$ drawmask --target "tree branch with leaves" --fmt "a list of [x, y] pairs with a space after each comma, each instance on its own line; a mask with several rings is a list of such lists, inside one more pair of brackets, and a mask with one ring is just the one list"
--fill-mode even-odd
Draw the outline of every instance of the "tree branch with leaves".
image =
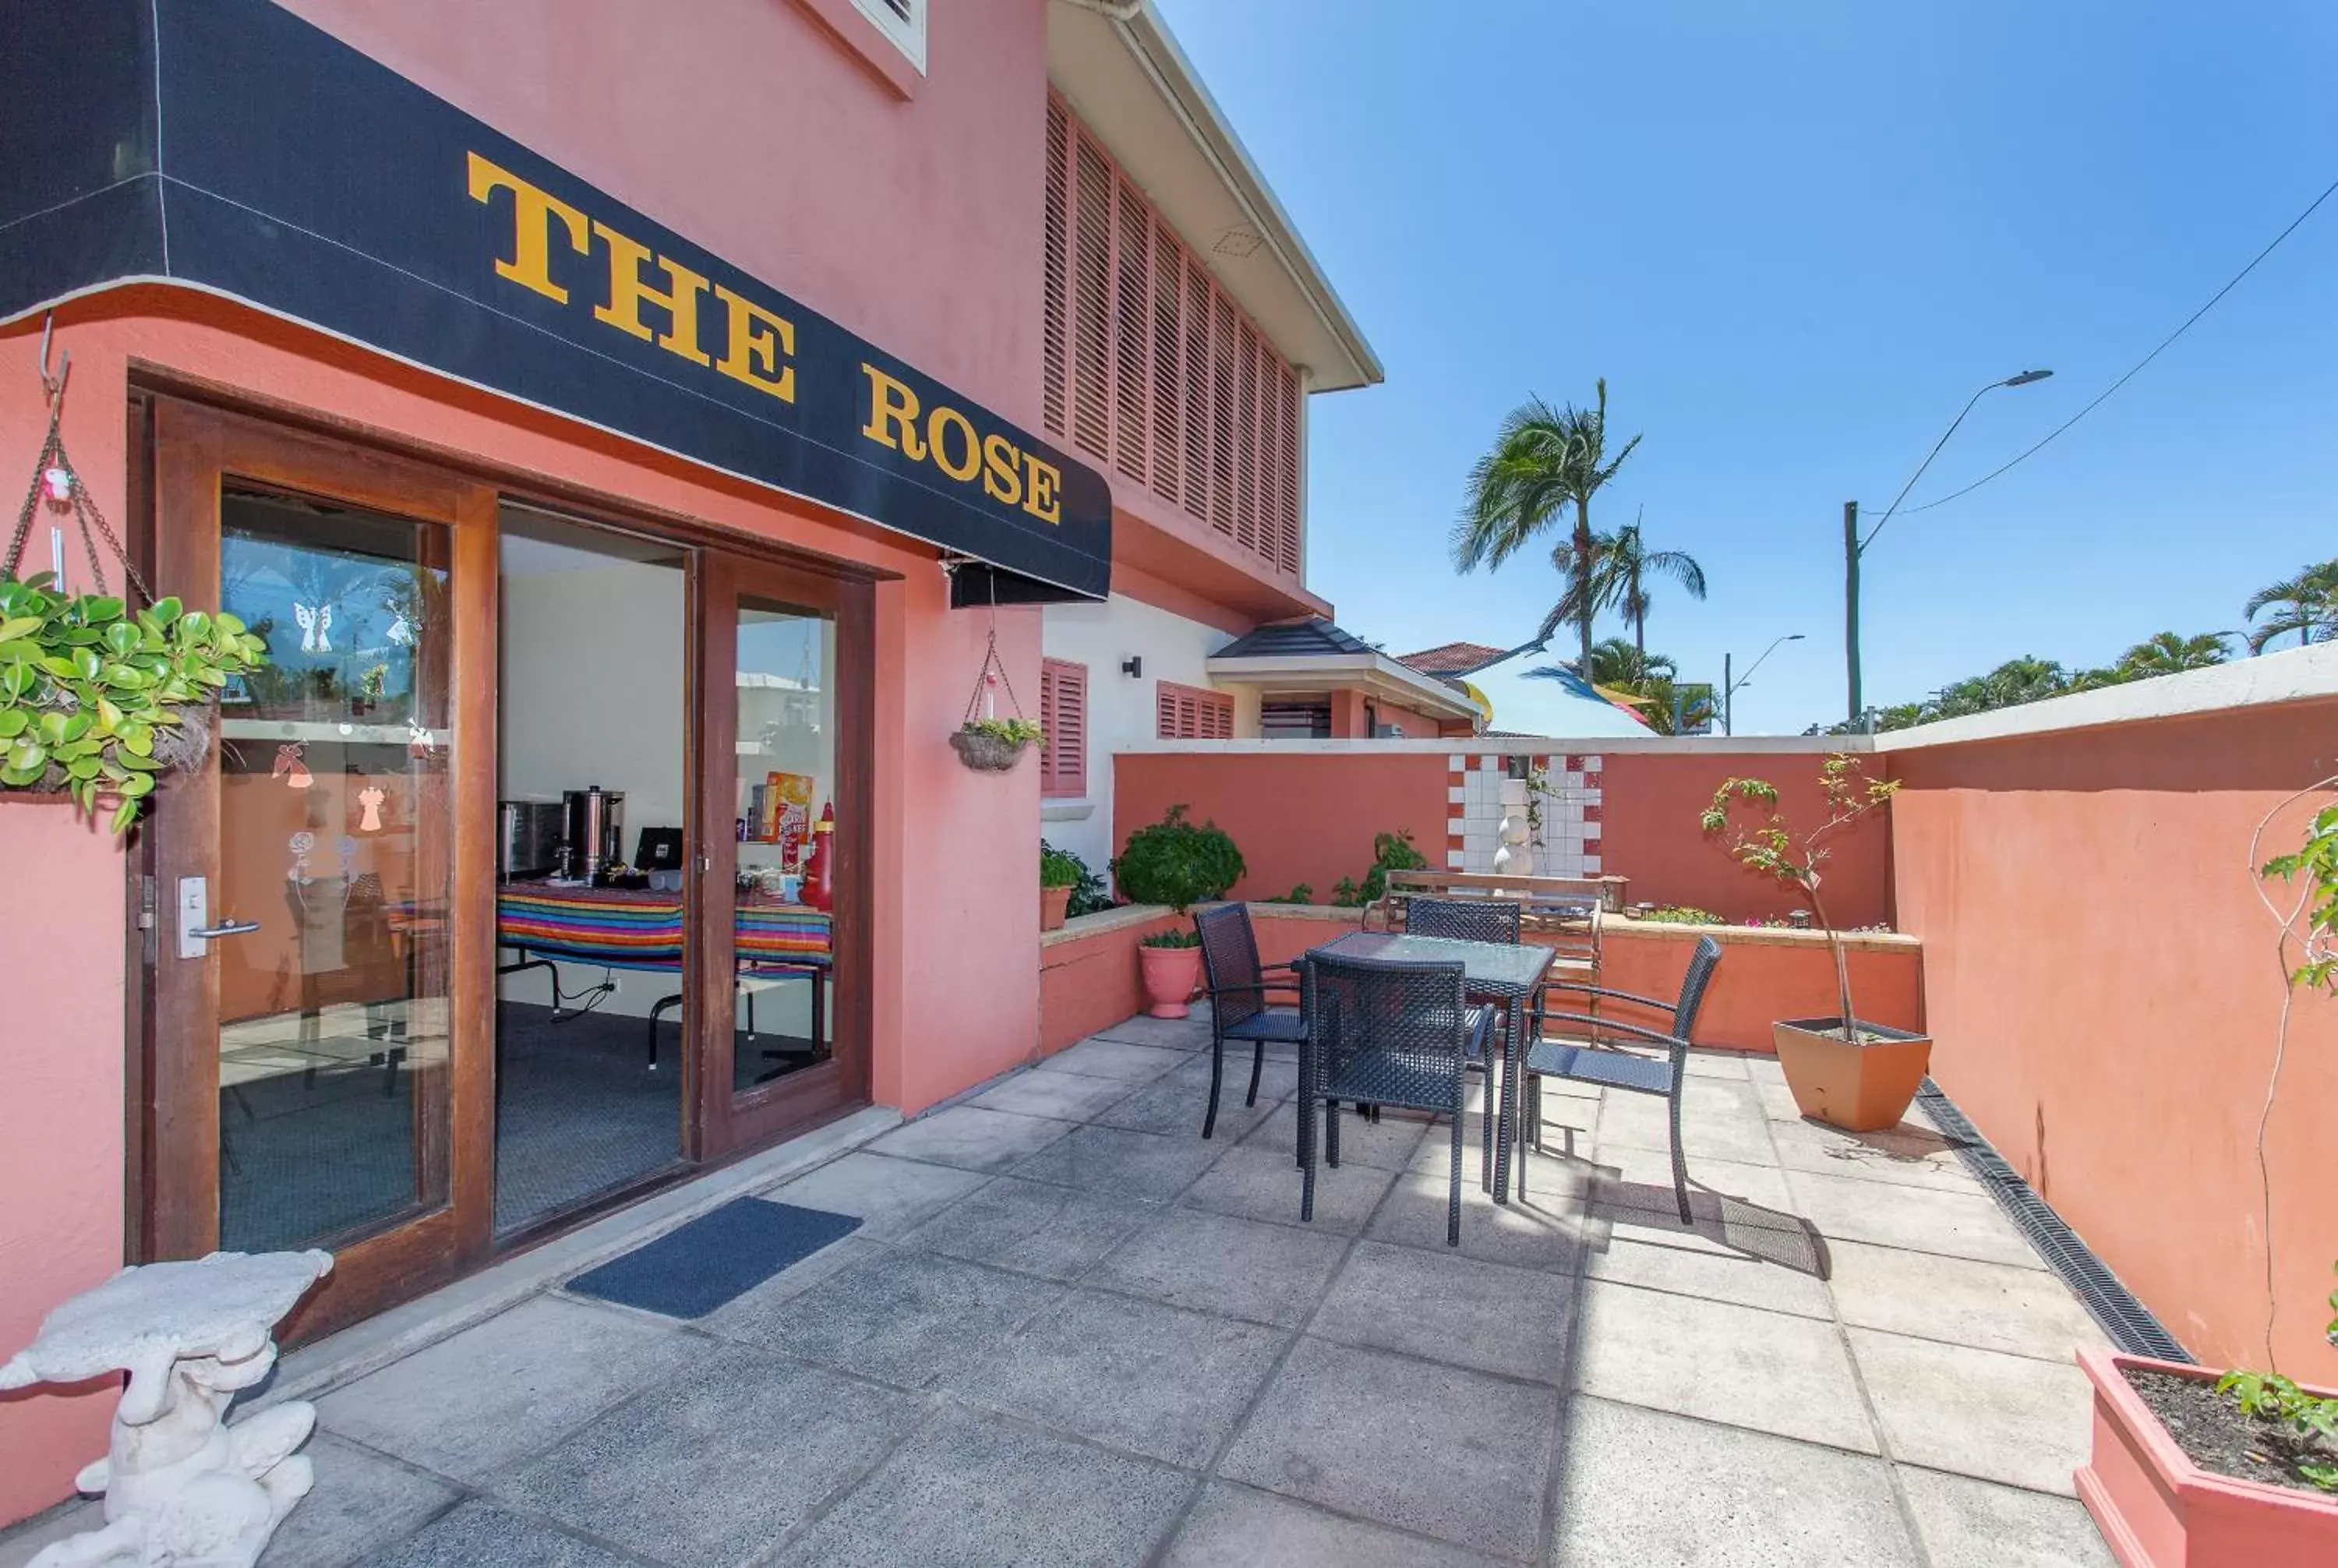
[[[1799, 889], [1811, 902], [1813, 916], [1827, 938], [1836, 974], [1842, 1038], [1856, 1044], [1855, 1015], [1846, 952], [1840, 934], [1827, 915], [1822, 896], [1822, 867], [1832, 855], [1831, 841], [1864, 818], [1882, 808], [1899, 789], [1899, 780], [1874, 779], [1862, 772], [1850, 755], [1830, 755], [1821, 770], [1820, 781], [1828, 813], [1823, 822], [1798, 836], [1781, 808], [1779, 789], [1763, 779], [1733, 777], [1724, 781], [1701, 816], [1701, 828], [1744, 867]], [[1759, 814], [1758, 821], [1746, 819], [1747, 808]]]

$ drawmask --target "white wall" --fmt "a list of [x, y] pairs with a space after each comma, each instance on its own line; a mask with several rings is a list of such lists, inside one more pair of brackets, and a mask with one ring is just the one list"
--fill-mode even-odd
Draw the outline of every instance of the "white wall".
[[[1234, 641], [1232, 634], [1116, 593], [1106, 603], [1049, 605], [1043, 613], [1044, 656], [1085, 664], [1088, 670], [1089, 724], [1086, 796], [1082, 801], [1046, 800], [1042, 802], [1043, 835], [1050, 844], [1079, 855], [1093, 869], [1108, 877], [1107, 863], [1119, 846], [1112, 818], [1112, 756], [1116, 748], [1156, 739], [1156, 681], [1164, 680], [1204, 690], [1215, 690], [1203, 667], [1211, 653]], [[1225, 688], [1235, 702], [1235, 734], [1246, 738], [1258, 734], [1259, 705], [1255, 688]], [[1120, 666], [1132, 656], [1142, 659], [1142, 677], [1124, 675]]]
[[[683, 825], [685, 765], [684, 573], [676, 568], [611, 559], [608, 565], [506, 574], [503, 580], [500, 694], [501, 764], [497, 799], [559, 799], [564, 790], [595, 785], [625, 792], [624, 854], [632, 858], [642, 828]], [[644, 1016], [656, 1000], [681, 988], [678, 973], [617, 970], [617, 991], [600, 1004], [601, 1011]], [[535, 969], [500, 981], [500, 994], [511, 1001], [547, 1003], [546, 975]], [[598, 965], [560, 965], [562, 986], [573, 993], [600, 979]]]

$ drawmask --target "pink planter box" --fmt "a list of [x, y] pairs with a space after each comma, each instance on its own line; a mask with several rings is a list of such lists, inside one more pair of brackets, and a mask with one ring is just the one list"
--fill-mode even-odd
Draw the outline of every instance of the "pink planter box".
[[2271, 1568], [2274, 1565], [2338, 1563], [2338, 1497], [2225, 1477], [2194, 1465], [2127, 1381], [2120, 1369], [2133, 1367], [2213, 1383], [2220, 1374], [2214, 1370], [2081, 1348], [2077, 1357], [2095, 1388], [2093, 1443], [2089, 1462], [2075, 1473], [2076, 1489], [2123, 1568]]

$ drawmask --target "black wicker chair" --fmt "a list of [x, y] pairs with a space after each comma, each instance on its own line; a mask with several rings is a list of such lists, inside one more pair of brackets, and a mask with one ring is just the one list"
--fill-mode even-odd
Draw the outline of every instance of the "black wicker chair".
[[[1450, 899], [1415, 895], [1405, 903], [1407, 935], [1517, 946], [1522, 939], [1523, 906], [1517, 901], [1488, 897]], [[1470, 1070], [1487, 1074], [1488, 1100], [1501, 1091], [1492, 1066], [1500, 1054], [1490, 1051], [1470, 1063]], [[1492, 1188], [1492, 1142], [1488, 1139], [1484, 1149], [1482, 1183], [1488, 1191]], [[1506, 1013], [1495, 1009], [1496, 1028], [1506, 1028]]]
[[[1493, 1010], [1466, 1004], [1463, 965], [1313, 956], [1303, 966], [1305, 1015], [1309, 1021], [1309, 1042], [1302, 1055], [1297, 1124], [1302, 1175], [1302, 1220], [1311, 1222], [1316, 1171], [1312, 1118], [1317, 1100], [1324, 1101], [1323, 1156], [1330, 1167], [1339, 1167], [1339, 1101], [1410, 1108], [1447, 1116], [1451, 1125], [1448, 1245], [1459, 1246], [1467, 1070], [1487, 1055]], [[1490, 1095], [1480, 1136], [1494, 1137]]]
[[[1540, 1021], [1577, 1024], [1585, 1029], [1588, 1045], [1537, 1038], [1525, 1058], [1527, 1113], [1533, 1148], [1542, 1148], [1540, 1079], [1557, 1077], [1667, 1098], [1670, 1109], [1669, 1140], [1676, 1200], [1683, 1223], [1692, 1220], [1681, 1139], [1681, 1112], [1686, 1058], [1698, 1012], [1723, 949], [1713, 937], [1700, 938], [1689, 962], [1678, 1000], [1675, 1004], [1579, 982], [1552, 981], [1547, 991], [1573, 992], [1638, 1004], [1673, 1016], [1670, 1033], [1585, 1014], [1549, 1012]], [[1609, 1034], [1665, 1049], [1662, 1059], [1633, 1054], [1606, 1044]]]
[[1196, 912], [1195, 926], [1200, 937], [1212, 1014], [1212, 1083], [1202, 1135], [1206, 1141], [1213, 1136], [1222, 1083], [1223, 1052], [1227, 1040], [1253, 1044], [1253, 1063], [1245, 1105], [1254, 1105], [1260, 1087], [1265, 1045], [1271, 1042], [1302, 1047], [1308, 1036], [1303, 1014], [1298, 1008], [1269, 1004], [1270, 995], [1297, 995], [1300, 984], [1288, 965], [1262, 965], [1247, 905], [1231, 904]]
[[1488, 898], [1451, 899], [1415, 897], [1406, 904], [1406, 932], [1412, 936], [1514, 945], [1521, 940], [1522, 906], [1514, 901]]

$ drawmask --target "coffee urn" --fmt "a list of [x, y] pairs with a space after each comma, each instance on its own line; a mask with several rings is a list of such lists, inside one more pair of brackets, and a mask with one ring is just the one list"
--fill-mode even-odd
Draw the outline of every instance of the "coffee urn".
[[578, 877], [590, 882], [609, 868], [624, 864], [622, 844], [624, 794], [621, 791], [606, 791], [595, 785], [585, 789], [564, 791], [567, 828], [566, 841], [575, 858], [574, 870]]

